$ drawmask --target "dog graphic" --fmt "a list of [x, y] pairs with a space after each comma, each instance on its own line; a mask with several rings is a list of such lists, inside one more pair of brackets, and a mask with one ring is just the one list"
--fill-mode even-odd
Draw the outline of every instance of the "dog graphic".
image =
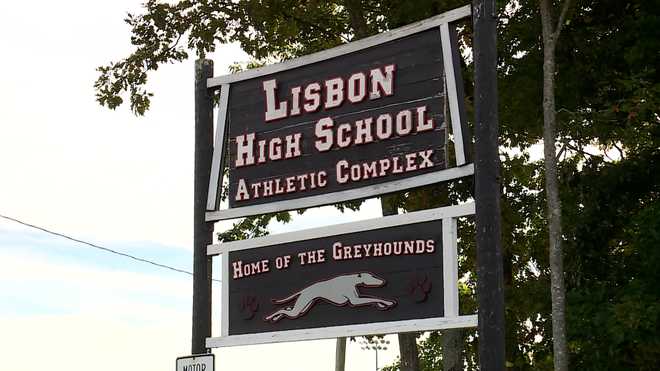
[[284, 304], [296, 299], [293, 305], [283, 309], [280, 309], [265, 317], [264, 320], [273, 323], [278, 321], [285, 317], [292, 319], [299, 318], [309, 311], [319, 300], [323, 300], [337, 306], [344, 306], [348, 305], [354, 307], [371, 305], [380, 310], [386, 310], [396, 305], [396, 301], [380, 298], [362, 295], [358, 292], [358, 287], [381, 287], [385, 285], [386, 281], [368, 272], [361, 272], [337, 276], [329, 279], [316, 282], [300, 290], [285, 298], [272, 301], [276, 304]]

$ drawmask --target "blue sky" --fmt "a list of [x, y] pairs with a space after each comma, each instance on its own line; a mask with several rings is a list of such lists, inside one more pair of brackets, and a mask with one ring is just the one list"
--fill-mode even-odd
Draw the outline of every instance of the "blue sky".
[[[188, 284], [192, 278], [182, 273], [169, 271], [143, 263], [128, 261], [127, 258], [108, 253], [85, 245], [24, 227], [12, 228], [0, 224], [0, 254], [4, 261], [27, 261], [34, 260], [35, 268], [49, 266], [72, 267], [92, 271], [99, 271], [109, 274], [132, 273], [151, 276]], [[45, 275], [36, 275], [35, 279], [18, 281], [0, 286], [0, 297], [3, 304], [0, 308], [0, 315], [18, 316], [52, 314], [75, 314], [81, 309], [80, 301], [91, 294], [86, 290], [94, 290], [89, 287], [80, 287], [74, 282], [63, 280], [58, 277], [49, 278]], [[180, 247], [145, 241], [117, 242], [103, 245], [110, 248], [190, 271], [192, 259], [190, 250]], [[189, 309], [189, 301], [176, 296], [161, 292], [149, 293], [148, 302], [181, 311]], [[145, 299], [143, 293], [139, 291], [113, 292], [113, 294], [125, 296], [127, 300], [141, 301]]]

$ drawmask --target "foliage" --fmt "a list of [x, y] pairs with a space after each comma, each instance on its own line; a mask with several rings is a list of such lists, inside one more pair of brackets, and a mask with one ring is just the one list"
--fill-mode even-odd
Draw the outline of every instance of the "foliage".
[[234, 223], [230, 229], [224, 232], [220, 232], [217, 237], [219, 241], [226, 242], [249, 239], [251, 238], [260, 237], [268, 234], [268, 224], [274, 219], [279, 222], [286, 223], [290, 221], [290, 214], [287, 212], [279, 212], [281, 213], [266, 214], [248, 217], [242, 219]]
[[[326, 49], [348, 41], [355, 36], [349, 24], [349, 6], [356, 1], [292, 0], [243, 0], [239, 2], [218, 0], [183, 0], [174, 5], [156, 0], [146, 0], [143, 14], [128, 14], [125, 22], [132, 28], [131, 44], [135, 46], [134, 52], [126, 58], [98, 68], [99, 76], [95, 84], [97, 102], [113, 110], [125, 102], [123, 96], [128, 93], [131, 111], [141, 116], [148, 110], [152, 93], [146, 89], [148, 73], [157, 70], [159, 65], [187, 60], [191, 51], [201, 58], [214, 50], [219, 43], [238, 42], [244, 51], [257, 60], [282, 60]], [[366, 33], [371, 34], [427, 17], [458, 5], [460, 1], [423, 0], [416, 4], [409, 2], [369, 0], [359, 3], [368, 20]]]
[[[657, 269], [660, 264], [660, 119], [658, 109], [660, 105], [660, 2], [636, 0], [581, 0], [570, 10], [557, 51], [557, 101], [560, 144], [559, 163], [563, 219], [570, 363], [574, 370], [650, 370], [660, 363], [660, 285]], [[115, 109], [127, 96], [132, 110], [141, 116], [149, 107], [148, 74], [163, 64], [183, 61], [192, 53], [202, 58], [220, 43], [238, 42], [253, 59], [246, 68], [322, 50], [348, 41], [359, 35], [372, 34], [419, 20], [465, 4], [457, 0], [396, 1], [392, 0], [306, 0], [182, 1], [175, 4], [147, 0], [142, 14], [128, 16], [126, 22], [132, 29], [133, 54], [101, 68], [95, 85], [99, 104]], [[516, 370], [552, 370], [552, 341], [543, 164], [530, 159], [530, 146], [540, 141], [542, 127], [541, 100], [542, 55], [540, 22], [537, 0], [500, 1], [499, 49], [500, 135], [502, 146], [502, 194], [507, 366]], [[406, 211], [456, 203], [471, 198], [472, 182], [467, 179], [398, 194], [393, 199], [397, 206]], [[474, 225], [470, 219], [459, 223], [459, 271], [464, 278], [461, 290], [461, 313], [475, 312]], [[287, 221], [289, 213], [242, 219], [219, 237], [225, 241], [264, 235], [272, 218]], [[441, 369], [442, 351], [441, 333], [435, 332], [419, 343], [423, 370]], [[469, 56], [471, 25], [465, 22], [460, 29], [466, 53], [464, 76], [468, 106], [472, 99], [472, 66]], [[465, 332], [463, 353], [468, 370], [477, 370], [476, 349], [478, 338]], [[358, 209], [362, 201], [338, 204], [339, 208]], [[366, 20], [364, 24], [355, 21], [356, 13]]]
[[583, 370], [656, 370], [660, 354], [660, 339], [657, 335], [660, 330], [660, 276], [657, 272], [660, 260], [660, 149], [643, 153], [616, 164], [606, 163], [601, 160], [589, 161], [578, 175], [573, 173], [566, 185], [575, 191], [567, 194], [566, 203], [574, 206], [566, 212], [567, 220], [568, 273], [567, 282], [570, 288], [568, 299], [571, 346], [574, 367]]

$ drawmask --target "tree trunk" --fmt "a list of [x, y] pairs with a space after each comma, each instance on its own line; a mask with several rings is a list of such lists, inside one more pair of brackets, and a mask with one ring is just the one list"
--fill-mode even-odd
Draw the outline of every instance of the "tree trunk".
[[350, 18], [350, 22], [354, 32], [354, 39], [360, 39], [369, 36], [369, 31], [367, 23], [364, 14], [364, 10], [362, 4], [362, 0], [345, 0], [344, 2]]
[[401, 371], [419, 371], [420, 369], [419, 365], [418, 350], [416, 341], [417, 333], [398, 333], [398, 339], [399, 343]]
[[543, 39], [544, 60], [543, 65], [543, 89], [544, 143], [545, 177], [549, 239], [549, 260], [551, 275], [552, 321], [554, 361], [554, 370], [559, 371], [568, 371], [568, 359], [565, 316], [565, 289], [563, 271], [561, 216], [561, 206], [559, 196], [557, 166], [556, 151], [555, 144], [557, 135], [555, 105], [555, 50], [561, 24], [557, 25], [557, 30], [553, 30], [550, 0], [541, 0], [540, 5]]
[[463, 359], [462, 355], [463, 349], [463, 330], [459, 328], [442, 330], [442, 341], [443, 371], [459, 371], [463, 370]]

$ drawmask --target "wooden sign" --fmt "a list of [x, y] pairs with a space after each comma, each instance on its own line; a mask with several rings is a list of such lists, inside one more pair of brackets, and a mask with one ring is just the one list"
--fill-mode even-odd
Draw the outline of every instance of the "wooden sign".
[[[468, 6], [409, 26], [287, 62], [208, 80], [210, 88], [220, 88], [220, 107], [207, 209], [207, 220], [217, 220], [320, 205], [374, 196], [473, 174], [465, 152], [466, 131], [463, 110], [458, 47], [455, 33], [449, 23], [470, 14]], [[228, 169], [228, 210], [219, 210], [219, 190], [225, 165]], [[447, 140], [450, 120], [457, 166], [448, 165]]]
[[212, 347], [363, 335], [475, 326], [476, 316], [458, 316], [458, 280], [456, 249], [456, 217], [474, 214], [474, 204], [466, 204], [329, 227], [209, 246], [208, 255], [221, 255], [222, 283], [222, 337], [207, 339], [207, 346]]

